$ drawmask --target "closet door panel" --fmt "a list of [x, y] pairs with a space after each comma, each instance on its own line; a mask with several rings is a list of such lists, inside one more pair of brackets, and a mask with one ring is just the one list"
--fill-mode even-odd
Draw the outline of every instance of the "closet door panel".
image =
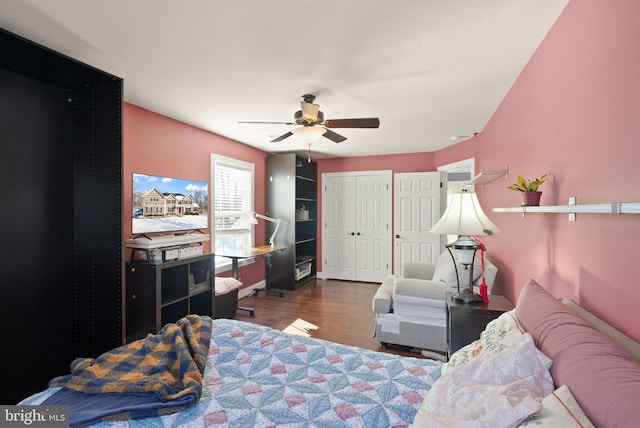
[[358, 222], [356, 226], [356, 239], [359, 250], [356, 266], [356, 279], [360, 281], [375, 282], [382, 282], [390, 272], [391, 266], [390, 248], [387, 244], [390, 234], [390, 216], [391, 190], [390, 175], [363, 175], [356, 177], [356, 218]]
[[355, 280], [355, 256], [356, 252], [355, 227], [355, 207], [353, 202], [355, 191], [355, 180], [351, 177], [332, 177], [323, 183], [325, 191], [324, 196], [325, 212], [323, 234], [323, 245], [325, 249], [324, 253], [323, 274], [326, 278], [349, 280]]

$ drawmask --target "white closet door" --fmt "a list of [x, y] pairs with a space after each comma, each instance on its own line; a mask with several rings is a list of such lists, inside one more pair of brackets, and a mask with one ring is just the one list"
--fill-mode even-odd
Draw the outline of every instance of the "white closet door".
[[355, 177], [356, 183], [356, 275], [357, 281], [382, 282], [391, 271], [390, 240], [391, 213], [390, 209], [391, 197], [391, 175], [365, 175]]
[[323, 218], [322, 241], [323, 253], [322, 276], [328, 278], [350, 280], [355, 280], [356, 275], [355, 264], [355, 203], [355, 177], [323, 176]]
[[391, 171], [365, 171], [367, 172], [333, 173], [323, 174], [322, 181], [323, 192], [322, 265], [322, 278], [377, 282], [382, 282], [391, 269]]
[[440, 218], [446, 207], [446, 172], [419, 172], [417, 173], [400, 173], [394, 174], [394, 235], [395, 241], [394, 264], [394, 273], [399, 275], [402, 262], [409, 261], [435, 262], [443, 250], [446, 240], [445, 236], [428, 233], [431, 228]]

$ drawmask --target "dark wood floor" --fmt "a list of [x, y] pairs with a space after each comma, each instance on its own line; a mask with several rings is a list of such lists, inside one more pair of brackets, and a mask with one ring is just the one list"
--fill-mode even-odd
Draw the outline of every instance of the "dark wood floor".
[[255, 308], [255, 316], [251, 317], [247, 312], [237, 310], [236, 319], [264, 325], [284, 331], [292, 331], [339, 343], [373, 350], [417, 357], [421, 357], [420, 353], [407, 348], [396, 346], [383, 348], [373, 336], [375, 317], [372, 307], [372, 299], [379, 285], [374, 283], [355, 282], [317, 279], [294, 291], [285, 291], [283, 297], [273, 294], [264, 292], [240, 299], [239, 306]]

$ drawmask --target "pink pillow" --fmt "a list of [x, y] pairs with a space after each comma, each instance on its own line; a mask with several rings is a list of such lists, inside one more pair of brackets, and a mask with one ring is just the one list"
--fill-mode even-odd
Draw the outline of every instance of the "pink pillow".
[[587, 416], [597, 426], [607, 427], [620, 426], [640, 426], [640, 411], [636, 408], [640, 402], [640, 364], [629, 354], [611, 341], [555, 298], [534, 280], [530, 280], [520, 294], [516, 307], [517, 315], [523, 326], [532, 336], [537, 347], [546, 355], [552, 359], [553, 364], [550, 370], [556, 386], [566, 384]]

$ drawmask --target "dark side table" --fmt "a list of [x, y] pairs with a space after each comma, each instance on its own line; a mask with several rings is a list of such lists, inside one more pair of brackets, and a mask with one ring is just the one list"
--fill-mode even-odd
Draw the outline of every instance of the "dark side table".
[[503, 296], [499, 295], [489, 295], [489, 303], [467, 303], [459, 302], [452, 298], [453, 293], [447, 293], [447, 303], [446, 307], [447, 317], [447, 353], [449, 358], [457, 350], [478, 339], [488, 323], [502, 314], [513, 309], [513, 305]]

